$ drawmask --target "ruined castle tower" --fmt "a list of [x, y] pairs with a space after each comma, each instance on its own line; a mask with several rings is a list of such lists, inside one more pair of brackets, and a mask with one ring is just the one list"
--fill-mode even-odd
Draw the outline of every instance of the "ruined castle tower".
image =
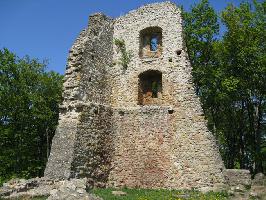
[[213, 135], [208, 131], [199, 99], [195, 94], [192, 82], [191, 67], [187, 54], [182, 31], [182, 25], [181, 11], [175, 4], [167, 2], [146, 5], [114, 20], [98, 13], [90, 16], [88, 28], [81, 32], [71, 49], [66, 70], [64, 84], [63, 102], [61, 106], [59, 124], [53, 142], [50, 156], [45, 172], [46, 177], [64, 179], [78, 177], [87, 177], [111, 187], [174, 188], [192, 188], [213, 187], [225, 183], [222, 171], [224, 167]]

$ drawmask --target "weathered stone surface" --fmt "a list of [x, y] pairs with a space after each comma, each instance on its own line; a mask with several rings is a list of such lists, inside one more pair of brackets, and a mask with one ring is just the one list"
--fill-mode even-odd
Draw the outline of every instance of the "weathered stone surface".
[[249, 186], [250, 188], [251, 184], [251, 175], [249, 171], [249, 170], [231, 169], [227, 169], [223, 171], [224, 175], [228, 185], [231, 186], [239, 186], [237, 185]]
[[266, 188], [266, 177], [263, 173], [259, 173], [255, 175], [253, 180], [252, 181], [252, 185], [258, 185], [265, 186]]
[[[195, 94], [192, 82], [191, 68], [183, 38], [181, 11], [175, 4], [168, 2], [149, 4], [116, 19], [110, 19], [102, 14], [97, 14], [90, 16], [89, 26], [79, 36], [70, 51], [64, 85], [63, 102], [61, 106], [59, 125], [53, 141], [51, 153], [45, 172], [45, 177], [62, 179], [86, 177], [92, 179], [95, 185], [118, 187], [164, 188], [178, 188], [182, 189], [199, 188], [217, 188], [226, 183], [222, 172], [224, 167], [213, 135], [208, 131], [199, 99]], [[156, 80], [160, 82], [158, 95], [151, 91], [146, 91], [149, 97], [149, 105], [145, 105], [146, 99], [140, 105], [140, 74], [153, 71], [160, 75]], [[149, 48], [149, 44], [141, 44], [143, 40], [141, 32], [148, 29], [162, 32], [156, 34], [160, 36], [158, 53], [150, 51], [150, 54], [140, 55], [142, 47]], [[131, 52], [132, 56], [126, 70], [121, 61], [122, 55], [117, 46], [113, 44], [114, 39], [124, 40], [126, 51]], [[151, 89], [151, 85], [143, 88]]]
[[2, 185], [4, 186], [0, 188], [0, 197], [19, 198], [17, 197], [26, 196], [32, 197], [39, 196], [49, 196], [50, 192], [50, 190], [57, 188], [60, 186], [61, 182], [57, 180], [52, 180], [44, 178], [33, 178], [28, 180], [22, 179], [13, 179]]
[[26, 192], [26, 191], [34, 188], [39, 186], [40, 180], [42, 179], [31, 179], [27, 180], [23, 179], [13, 179], [9, 181], [8, 182], [3, 184], [3, 187], [0, 188], [0, 196], [7, 196], [12, 195], [12, 193]]
[[86, 192], [87, 179], [86, 178], [84, 179], [71, 179], [70, 181], [66, 181], [57, 189], [52, 190], [50, 191], [50, 195], [47, 200], [102, 200], [102, 199]]
[[253, 197], [255, 199], [264, 199], [262, 200], [266, 199], [266, 177], [263, 173], [259, 173], [255, 175], [253, 180], [252, 181], [250, 196], [251, 197]]
[[230, 199], [235, 200], [242, 200], [255, 199], [259, 200], [262, 199], [266, 199], [266, 188], [263, 180], [265, 177], [264, 175], [260, 173], [256, 175], [252, 181], [250, 179], [250, 175], [248, 171], [246, 170], [239, 170], [233, 169], [235, 170], [229, 169], [231, 170], [226, 170], [224, 171], [226, 179], [231, 186], [228, 191], [228, 193], [230, 196], [229, 200]]
[[91, 194], [87, 193], [87, 190], [91, 188], [90, 182], [87, 178], [81, 179], [73, 179], [61, 181], [57, 180], [52, 180], [44, 178], [35, 178], [27, 180], [23, 179], [14, 179], [4, 184], [0, 189], [0, 197], [7, 198], [11, 198], [15, 199], [18, 198], [22, 198], [22, 197], [26, 199], [34, 197], [47, 196], [49, 200], [78, 200], [100, 200], [102, 199]]
[[185, 199], [183, 200], [187, 199], [190, 199], [191, 195], [189, 194], [177, 194], [173, 196], [178, 199]]
[[258, 198], [256, 199], [260, 199], [265, 200], [266, 198], [266, 187], [261, 185], [262, 186], [253, 186], [251, 187], [251, 191], [249, 195]]
[[128, 194], [126, 192], [120, 191], [112, 191], [112, 194], [116, 196], [125, 196]]

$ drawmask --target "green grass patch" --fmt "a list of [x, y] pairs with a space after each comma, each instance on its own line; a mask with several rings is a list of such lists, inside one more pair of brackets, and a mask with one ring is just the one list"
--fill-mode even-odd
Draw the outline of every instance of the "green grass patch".
[[116, 196], [112, 194], [112, 191], [116, 191], [116, 189], [112, 189], [108, 188], [110, 189], [94, 189], [90, 192], [104, 199], [105, 200], [224, 200], [228, 199], [228, 194], [224, 192], [211, 192], [204, 194], [195, 190], [179, 191], [181, 190], [164, 190], [142, 189], [123, 189], [119, 190], [127, 193], [127, 195], [123, 196]]

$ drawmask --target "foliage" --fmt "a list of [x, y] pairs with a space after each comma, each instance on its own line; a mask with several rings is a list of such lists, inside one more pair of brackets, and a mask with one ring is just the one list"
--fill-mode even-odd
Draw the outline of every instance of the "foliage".
[[209, 76], [211, 76], [211, 70], [215, 64], [215, 62], [213, 58], [215, 41], [215, 36], [217, 36], [219, 32], [219, 28], [218, 17], [213, 8], [209, 4], [208, 0], [202, 0], [199, 4], [192, 7], [191, 12], [183, 12], [184, 22], [186, 41], [188, 49], [189, 58], [193, 67], [193, 76], [197, 94], [199, 94], [199, 90], [202, 86], [207, 84]]
[[266, 90], [265, 86], [266, 78], [266, 73], [265, 40], [266, 36], [265, 25], [266, 2], [258, 3], [255, 1], [252, 3], [241, 3], [239, 7], [235, 7], [231, 4], [222, 12], [221, 19], [226, 28], [225, 34], [221, 37], [217, 37], [219, 28], [218, 23], [218, 17], [207, 0], [202, 0], [198, 5], [194, 5], [189, 13], [184, 13], [186, 40], [193, 69], [193, 76], [197, 94], [200, 96], [209, 127], [218, 140], [223, 159], [227, 168], [239, 168], [250, 169], [252, 173], [262, 172], [266, 169], [265, 162], [266, 158], [265, 149], [266, 143], [265, 122], [266, 104], [265, 106]]
[[0, 164], [0, 182], [16, 177], [22, 177], [27, 178], [35, 176], [42, 176], [49, 152], [51, 142], [58, 119], [58, 105], [61, 100], [62, 80], [62, 76], [54, 72], [45, 72], [45, 63], [41, 63], [37, 60], [26, 57], [22, 59], [17, 58], [15, 55], [6, 49], [0, 50]]
[[228, 197], [227, 193], [219, 192], [215, 193], [211, 192], [204, 194], [197, 191], [191, 190], [193, 191], [186, 190], [188, 191], [169, 190], [160, 189], [162, 190], [149, 189], [123, 189], [122, 191], [127, 193], [127, 195], [123, 196], [115, 196], [111, 193], [116, 189], [93, 189], [92, 193], [107, 200], [133, 200], [131, 199], [138, 200], [180, 200], [184, 199], [193, 200], [223, 200], [228, 199]]
[[128, 65], [131, 61], [132, 55], [132, 53], [126, 50], [125, 41], [123, 40], [118, 39], [114, 39], [114, 43], [117, 47], [119, 51], [120, 53], [121, 51], [121, 56], [120, 61], [122, 65], [124, 70], [126, 70], [128, 67]]

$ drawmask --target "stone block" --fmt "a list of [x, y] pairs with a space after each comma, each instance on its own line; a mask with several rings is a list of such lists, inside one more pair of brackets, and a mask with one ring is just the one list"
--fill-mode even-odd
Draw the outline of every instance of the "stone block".
[[229, 186], [234, 186], [241, 185], [249, 187], [251, 184], [251, 175], [249, 171], [250, 170], [236, 169], [225, 169], [223, 172], [226, 181]]

